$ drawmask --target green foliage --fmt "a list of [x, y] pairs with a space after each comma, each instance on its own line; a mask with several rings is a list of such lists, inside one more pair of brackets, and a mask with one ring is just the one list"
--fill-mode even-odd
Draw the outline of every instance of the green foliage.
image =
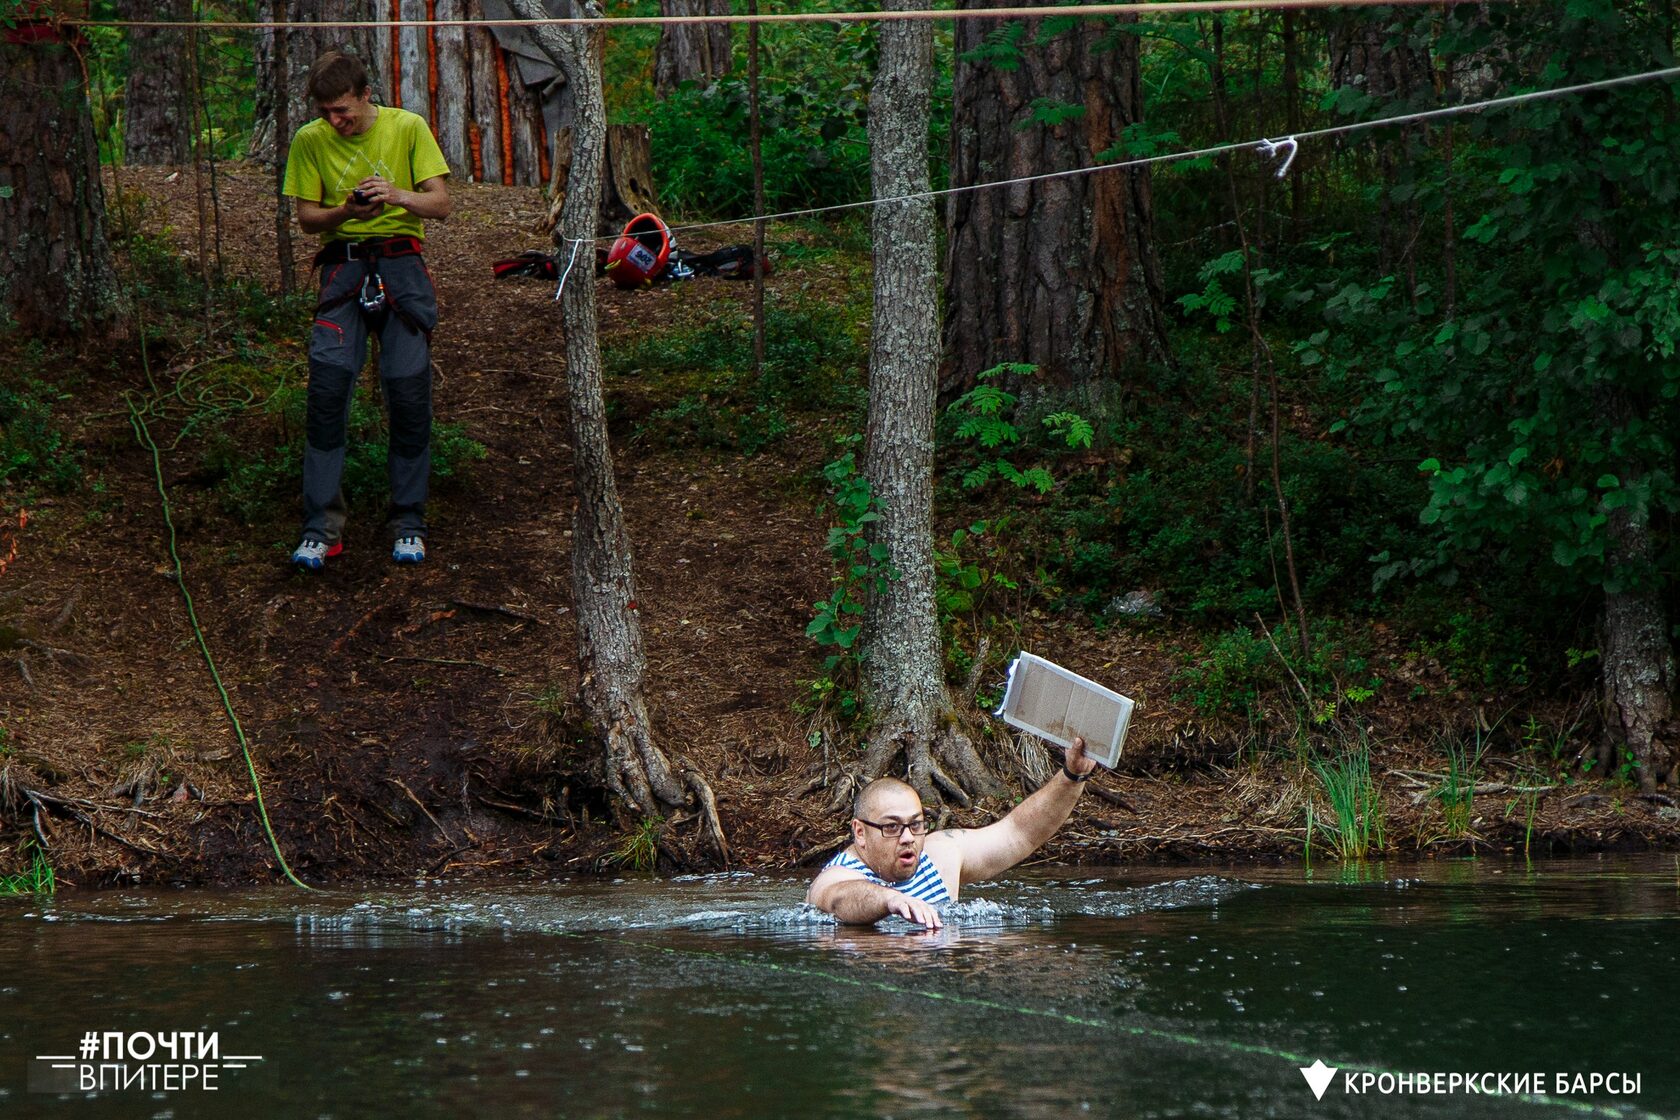
[[1329, 817], [1319, 817], [1309, 801], [1307, 824], [1309, 846], [1315, 829], [1321, 834], [1337, 859], [1361, 861], [1384, 847], [1384, 814], [1380, 792], [1371, 774], [1369, 746], [1362, 738], [1357, 746], [1329, 759], [1314, 758], [1311, 767], [1330, 809]]
[[[870, 196], [870, 178], [867, 127], [868, 96], [876, 64], [875, 28], [859, 23], [836, 27], [812, 25], [767, 29], [762, 37], [760, 115], [766, 203], [772, 211], [858, 202]], [[752, 212], [753, 182], [749, 144], [749, 92], [744, 64], [709, 85], [687, 83], [660, 99], [645, 88], [627, 97], [614, 118], [647, 124], [651, 132], [654, 176], [666, 207], [677, 213], [734, 216]], [[929, 146], [934, 187], [943, 187], [950, 108], [948, 68], [936, 70]]]
[[[188, 91], [194, 101], [192, 126], [209, 153], [219, 160], [237, 160], [246, 156], [255, 115], [257, 85], [253, 35], [243, 30], [206, 28], [196, 36], [198, 86]], [[125, 81], [130, 69], [127, 28], [91, 27], [86, 29], [88, 44], [89, 95], [102, 164], [122, 162], [125, 151]], [[204, 22], [249, 20], [253, 13], [244, 3], [207, 2], [196, 5], [195, 18]], [[133, 12], [112, 0], [92, 0], [89, 18], [99, 21], [135, 18]], [[181, 59], [182, 67], [191, 67], [188, 59]]]
[[[825, 678], [813, 685], [814, 698], [820, 703], [834, 701], [842, 718], [853, 718], [861, 712], [861, 701], [857, 691], [859, 667], [868, 653], [859, 643], [868, 596], [885, 588], [887, 581], [899, 577], [888, 561], [887, 545], [869, 542], [869, 526], [881, 517], [868, 480], [857, 468], [855, 450], [849, 450], [823, 468], [837, 522], [829, 528], [826, 546], [837, 567], [828, 598], [813, 604], [814, 615], [805, 634], [828, 652], [824, 660]], [[863, 437], [851, 434], [837, 441], [841, 447], [854, 448]]]
[[57, 493], [65, 493], [79, 486], [83, 472], [81, 452], [70, 444], [53, 419], [54, 406], [71, 398], [68, 393], [43, 381], [26, 377], [19, 381], [0, 385], [0, 487], [40, 484]]
[[1016, 125], [1017, 130], [1025, 130], [1034, 127], [1056, 127], [1082, 118], [1086, 112], [1086, 106], [1058, 101], [1047, 97], [1035, 98], [1030, 107], [1030, 114]]
[[787, 414], [790, 408], [816, 409], [854, 403], [859, 395], [865, 352], [851, 305], [833, 306], [797, 299], [767, 301], [764, 376], [753, 378], [753, 336], [750, 322], [735, 315], [709, 314], [695, 325], [639, 337], [626, 345], [611, 345], [604, 351], [607, 373], [616, 378], [634, 378], [661, 397], [674, 390], [679, 394], [674, 402], [652, 411], [640, 425], [636, 436], [678, 445], [690, 443], [754, 454], [778, 441], [792, 429]]
[[1241, 305], [1238, 297], [1225, 291], [1233, 276], [1240, 278], [1243, 274], [1245, 260], [1243, 250], [1237, 249], [1223, 254], [1205, 265], [1200, 274], [1205, 286], [1201, 292], [1180, 296], [1177, 302], [1189, 314], [1205, 314], [1212, 320], [1218, 333], [1225, 334], [1238, 324], [1235, 316]]
[[[1438, 210], [1442, 174], [1451, 172], [1458, 210], [1466, 216], [1460, 260], [1471, 260], [1449, 315], [1434, 284], [1407, 291], [1391, 278], [1351, 284], [1326, 304], [1327, 327], [1302, 350], [1303, 360], [1323, 361], [1328, 377], [1369, 377], [1376, 387], [1351, 414], [1349, 432], [1398, 454], [1415, 453], [1428, 492], [1420, 517], [1435, 546], [1425, 565], [1461, 567], [1495, 551], [1503, 562], [1527, 565], [1545, 582], [1575, 592], [1668, 583], [1676, 555], [1672, 534], [1660, 534], [1649, 557], [1612, 556], [1608, 526], [1616, 510], [1645, 525], [1680, 511], [1674, 462], [1680, 446], [1680, 365], [1672, 360], [1680, 333], [1680, 307], [1671, 278], [1680, 259], [1680, 195], [1671, 172], [1680, 150], [1680, 128], [1663, 97], [1646, 88], [1626, 87], [1591, 96], [1530, 103], [1477, 121], [1452, 168], [1421, 163], [1393, 188]], [[1449, 20], [1442, 47], [1465, 58], [1500, 58], [1505, 81], [1561, 85], [1670, 64], [1666, 33], [1646, 8], [1583, 0], [1524, 21], [1519, 34], [1504, 21]]]
[[665, 821], [663, 817], [653, 816], [643, 820], [634, 828], [624, 834], [619, 843], [607, 857], [609, 862], [622, 869], [644, 873], [653, 871], [657, 865], [659, 840], [663, 832]]
[[[1007, 516], [989, 520], [980, 520], [954, 530], [946, 539], [934, 541], [935, 600], [947, 668], [957, 681], [966, 678], [973, 667], [973, 651], [983, 636], [991, 637], [993, 649], [1015, 648], [1026, 599], [1020, 582], [1009, 573], [1019, 562], [1015, 543], [1009, 539], [1010, 520]], [[993, 706], [989, 697], [976, 696], [982, 707]]]
[[999, 71], [1012, 72], [1018, 69], [1022, 59], [1021, 42], [1026, 32], [1026, 26], [1023, 22], [1011, 21], [996, 26], [984, 36], [980, 46], [962, 55], [961, 61], [974, 64], [986, 65]]
[[1217, 717], [1237, 716], [1252, 727], [1264, 723], [1272, 713], [1292, 718], [1294, 731], [1330, 729], [1340, 725], [1353, 709], [1375, 697], [1383, 683], [1371, 670], [1366, 634], [1326, 619], [1315, 636], [1310, 656], [1302, 654], [1293, 630], [1283, 625], [1266, 635], [1241, 626], [1204, 639], [1201, 651], [1184, 659], [1184, 666], [1174, 675], [1174, 700], [1191, 703], [1200, 713]]
[[56, 893], [56, 875], [41, 849], [30, 842], [23, 845], [29, 856], [28, 866], [18, 872], [0, 875], [0, 897], [52, 895]]
[[[1055, 485], [1053, 475], [1043, 466], [1018, 467], [1006, 455], [1022, 443], [1022, 433], [1013, 420], [1017, 396], [987, 381], [1007, 376], [1022, 378], [1036, 374], [1037, 366], [1019, 363], [1003, 363], [978, 374], [976, 386], [948, 405], [946, 416], [954, 425], [954, 438], [978, 447], [982, 452], [999, 452], [996, 458], [983, 457], [961, 476], [964, 489], [979, 489], [996, 477], [1020, 489], [1030, 489], [1042, 495], [1048, 493]], [[1043, 418], [1043, 426], [1069, 449], [1090, 448], [1095, 431], [1090, 423], [1076, 413], [1060, 411]]]
[[1480, 778], [1481, 764], [1488, 747], [1482, 729], [1478, 724], [1472, 742], [1466, 743], [1462, 737], [1450, 736], [1445, 744], [1447, 767], [1440, 784], [1431, 795], [1440, 805], [1446, 837], [1460, 840], [1469, 834], [1476, 786]]

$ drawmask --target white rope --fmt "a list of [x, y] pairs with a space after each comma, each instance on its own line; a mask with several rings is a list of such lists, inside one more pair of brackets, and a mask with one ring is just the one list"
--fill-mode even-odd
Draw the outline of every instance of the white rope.
[[1135, 3], [1056, 4], [1047, 6], [959, 9], [851, 11], [673, 16], [555, 17], [543, 19], [475, 19], [295, 21], [279, 20], [232, 21], [224, 20], [183, 21], [62, 19], [56, 22], [66, 27], [189, 28], [224, 30], [289, 28], [307, 30], [466, 27], [490, 28], [553, 25], [607, 28], [633, 26], [675, 26], [697, 24], [872, 23], [902, 21], [985, 20], [1041, 19], [1067, 15], [1089, 17], [1247, 11], [1341, 9], [1435, 5], [1441, 0], [1147, 0]]
[[1276, 178], [1284, 178], [1298, 151], [1298, 138], [1293, 135], [1277, 141], [1261, 140], [1257, 146], [1261, 155], [1267, 158], [1273, 158], [1280, 152], [1285, 153], [1283, 162], [1276, 172]]
[[1531, 101], [1556, 99], [1627, 85], [1680, 78], [1680, 67], [1673, 67], [1545, 90], [1537, 90], [1474, 102], [1335, 126], [1298, 133], [1276, 142], [1266, 139], [1221, 144], [1195, 150], [1150, 156], [1087, 167], [841, 204], [794, 210], [732, 220], [697, 223], [668, 227], [671, 234], [726, 227], [761, 221], [779, 221], [821, 215], [904, 201], [926, 200], [987, 189], [1031, 184], [1104, 172], [1139, 168], [1155, 164], [1201, 159], [1248, 150], [1270, 158], [1287, 151], [1285, 162], [1276, 174], [1285, 175], [1302, 141], [1496, 110]]
[[[582, 239], [565, 238], [565, 240], [571, 241], [573, 248], [567, 265], [559, 280], [554, 297], [555, 302], [560, 301], [568, 277], [580, 248], [587, 242]], [[588, 243], [593, 244], [592, 240]]]

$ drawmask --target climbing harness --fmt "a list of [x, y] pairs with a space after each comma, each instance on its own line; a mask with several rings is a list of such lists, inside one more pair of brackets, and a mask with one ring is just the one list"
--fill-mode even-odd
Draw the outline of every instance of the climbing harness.
[[316, 318], [355, 300], [365, 318], [376, 322], [387, 309], [411, 330], [431, 340], [431, 331], [399, 304], [387, 289], [379, 267], [381, 260], [421, 255], [424, 243], [411, 235], [358, 241], [333, 240], [317, 253], [313, 262], [315, 268], [361, 262], [364, 276], [360, 285], [319, 303], [315, 311]]

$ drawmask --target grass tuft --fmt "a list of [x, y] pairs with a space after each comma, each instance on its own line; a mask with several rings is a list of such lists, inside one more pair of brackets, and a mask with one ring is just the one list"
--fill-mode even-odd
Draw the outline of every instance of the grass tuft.
[[1332, 759], [1314, 759], [1311, 764], [1330, 809], [1329, 818], [1319, 818], [1309, 810], [1308, 819], [1309, 841], [1315, 827], [1323, 836], [1329, 848], [1338, 859], [1360, 861], [1384, 847], [1384, 816], [1380, 795], [1370, 771], [1369, 746], [1362, 740], [1357, 748]]

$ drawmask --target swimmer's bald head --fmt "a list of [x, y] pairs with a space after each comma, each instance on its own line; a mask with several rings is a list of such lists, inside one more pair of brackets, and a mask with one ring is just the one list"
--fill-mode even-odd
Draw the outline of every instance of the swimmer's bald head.
[[882, 803], [889, 803], [902, 807], [906, 795], [913, 800], [919, 812], [921, 805], [919, 796], [914, 788], [901, 780], [884, 777], [872, 781], [856, 794], [852, 808], [852, 814], [855, 819], [868, 821], [879, 819]]

